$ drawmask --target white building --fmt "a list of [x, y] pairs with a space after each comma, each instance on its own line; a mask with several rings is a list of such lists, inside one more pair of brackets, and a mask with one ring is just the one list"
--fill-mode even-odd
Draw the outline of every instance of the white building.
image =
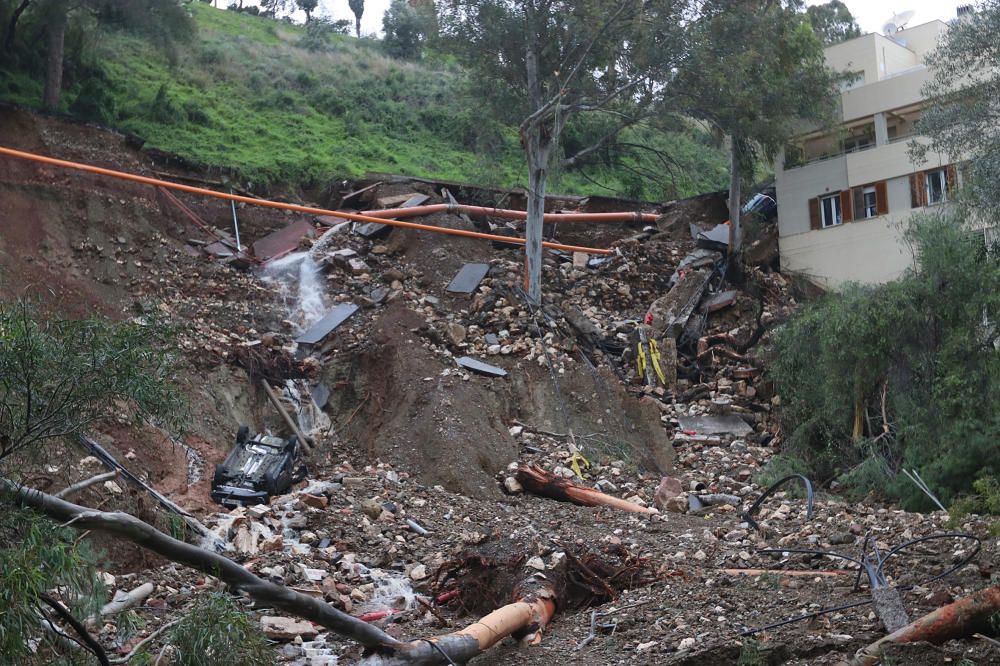
[[943, 155], [929, 154], [925, 163], [913, 164], [907, 145], [915, 138], [914, 125], [925, 103], [920, 91], [931, 75], [923, 61], [947, 29], [945, 22], [934, 21], [897, 32], [892, 38], [873, 33], [826, 48], [826, 63], [836, 71], [851, 73], [841, 88], [841, 125], [834, 130], [804, 134], [794, 139], [775, 164], [781, 270], [796, 273], [824, 287], [834, 287], [847, 281], [882, 282], [897, 278], [912, 262], [912, 254], [900, 237], [913, 210], [945, 203], [956, 185], [957, 169]]

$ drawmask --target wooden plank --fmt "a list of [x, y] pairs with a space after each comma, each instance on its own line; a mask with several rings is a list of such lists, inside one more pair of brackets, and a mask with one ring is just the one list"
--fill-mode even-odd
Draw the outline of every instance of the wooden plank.
[[299, 220], [254, 242], [252, 248], [254, 256], [263, 261], [281, 256], [297, 249], [303, 237], [316, 235], [316, 231], [312, 224], [303, 220]]

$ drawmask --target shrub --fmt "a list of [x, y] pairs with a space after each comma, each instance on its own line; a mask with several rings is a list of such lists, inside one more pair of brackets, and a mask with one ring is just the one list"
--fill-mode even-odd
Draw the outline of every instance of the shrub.
[[70, 112], [78, 117], [105, 125], [110, 125], [116, 120], [116, 104], [114, 96], [109, 92], [107, 81], [97, 77], [91, 77], [84, 82], [76, 98], [69, 108]]
[[781, 418], [788, 437], [785, 452], [802, 459], [819, 479], [837, 478], [859, 491], [879, 490], [913, 508], [929, 508], [928, 499], [898, 471], [915, 467], [944, 502], [972, 489], [975, 480], [1000, 474], [994, 447], [1000, 434], [1000, 355], [997, 350], [1000, 313], [1000, 262], [995, 254], [987, 253], [980, 234], [969, 233], [959, 210], [914, 220], [906, 234], [918, 258], [917, 265], [896, 282], [873, 286], [851, 285], [802, 309], [776, 333], [770, 350], [771, 372], [783, 400]]
[[170, 641], [178, 652], [178, 666], [199, 666], [209, 663], [215, 666], [268, 666], [276, 661], [276, 657], [250, 615], [245, 612], [228, 596], [212, 592], [201, 600], [173, 630]]
[[7, 503], [0, 515], [0, 617], [0, 651], [6, 663], [32, 663], [29, 639], [39, 637], [38, 596], [59, 587], [77, 618], [90, 616], [99, 609], [105, 596], [103, 587], [96, 575], [93, 556], [84, 542], [78, 546], [74, 542], [75, 534], [66, 529], [54, 529], [52, 523], [27, 510], [9, 510]]
[[152, 119], [162, 124], [169, 125], [179, 125], [187, 122], [188, 118], [185, 111], [173, 98], [168, 92], [166, 84], [161, 84], [154, 99], [151, 102], [148, 115]]

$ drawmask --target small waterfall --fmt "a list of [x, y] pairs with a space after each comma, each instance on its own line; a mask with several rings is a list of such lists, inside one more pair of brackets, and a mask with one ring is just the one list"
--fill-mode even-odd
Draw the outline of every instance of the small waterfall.
[[270, 262], [263, 267], [259, 277], [277, 288], [282, 297], [291, 303], [291, 310], [288, 318], [304, 331], [324, 316], [327, 311], [326, 296], [321, 268], [312, 257], [310, 252], [304, 251], [294, 253]]

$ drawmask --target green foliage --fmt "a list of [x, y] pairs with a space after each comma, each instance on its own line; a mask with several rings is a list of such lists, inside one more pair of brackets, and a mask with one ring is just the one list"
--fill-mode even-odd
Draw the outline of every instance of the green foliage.
[[[950, 516], [949, 525], [956, 528], [965, 516], [972, 514], [985, 515], [1000, 515], [1000, 480], [996, 477], [983, 477], [975, 481], [973, 485], [974, 494], [962, 495], [952, 503], [949, 510]], [[1000, 521], [991, 524], [991, 533], [995, 536], [1000, 536]]]
[[830, 0], [826, 3], [809, 6], [806, 10], [808, 18], [813, 30], [825, 46], [839, 43], [862, 35], [861, 30], [847, 6], [840, 0]]
[[1000, 50], [994, 37], [1000, 29], [1000, 0], [984, 0], [977, 4], [974, 13], [950, 24], [938, 47], [926, 60], [932, 77], [921, 93], [932, 102], [923, 112], [917, 126], [918, 133], [930, 138], [929, 142], [913, 142], [910, 147], [913, 158], [920, 160], [934, 153], [943, 153], [953, 161], [967, 161], [962, 172], [963, 205], [968, 205], [985, 219], [995, 219], [1000, 212], [1000, 137], [997, 132], [996, 104], [997, 92], [1000, 87]]
[[35, 663], [27, 640], [45, 635], [40, 630], [37, 612], [41, 604], [37, 598], [55, 588], [63, 590], [62, 597], [76, 617], [88, 617], [99, 609], [105, 597], [104, 590], [96, 574], [93, 556], [84, 544], [75, 545], [72, 531], [65, 529], [54, 529], [50, 522], [26, 510], [11, 510], [9, 502], [4, 502], [5, 508], [0, 514], [0, 652], [5, 663]]
[[164, 342], [170, 333], [154, 323], [143, 324], [107, 321], [96, 319], [66, 320], [47, 317], [25, 300], [12, 303], [0, 303], [0, 462], [20, 451], [35, 449], [52, 440], [78, 433], [91, 423], [126, 405], [131, 406], [137, 419], [156, 415], [169, 416], [177, 412], [181, 400], [170, 385], [171, 359]]
[[[109, 124], [144, 138], [148, 147], [179, 154], [193, 161], [224, 170], [255, 186], [279, 183], [302, 187], [324, 186], [334, 178], [357, 177], [371, 171], [409, 174], [511, 187], [524, 184], [524, 162], [515, 127], [485, 111], [481, 91], [458, 66], [438, 58], [433, 64], [419, 65], [386, 57], [375, 41], [346, 38], [315, 18], [305, 28], [195, 3], [186, 6], [198, 28], [173, 62], [163, 50], [152, 49], [144, 33], [95, 26], [91, 59], [100, 62], [100, 71], [67, 69], [68, 99], [79, 96], [89, 76], [104, 76], [102, 109], [115, 116]], [[562, 170], [553, 180], [553, 189], [570, 193], [641, 194], [641, 198], [679, 198], [722, 187], [725, 182], [725, 161], [699, 130], [679, 125], [668, 136], [648, 131], [630, 141], [666, 150], [672, 165], [668, 179], [659, 158], [643, 149], [632, 149], [624, 161], [636, 169], [660, 174], [654, 183], [646, 179], [639, 193], [629, 170], [599, 156], [578, 168]], [[0, 57], [0, 99], [39, 107], [45, 60], [25, 49], [16, 63]], [[81, 104], [80, 113], [93, 120], [96, 113]]]
[[759, 643], [752, 639], [748, 639], [743, 643], [737, 663], [737, 666], [767, 666], [767, 661], [762, 652]]
[[105, 125], [112, 125], [116, 118], [117, 103], [110, 91], [108, 81], [101, 76], [90, 76], [83, 84], [73, 103], [69, 107], [70, 112], [78, 117]]
[[422, 56], [424, 43], [426, 39], [427, 31], [424, 18], [417, 9], [411, 6], [407, 0], [392, 0], [383, 17], [383, 47], [389, 56], [406, 60], [420, 60]]
[[860, 491], [882, 492], [902, 500], [907, 507], [928, 508], [928, 499], [898, 471], [904, 467], [917, 469], [933, 491], [945, 502], [971, 489], [975, 480], [998, 475], [1000, 466], [994, 450], [1000, 433], [1000, 354], [997, 350], [1000, 315], [1000, 262], [995, 254], [987, 253], [980, 234], [968, 232], [963, 210], [955, 209], [915, 220], [906, 235], [918, 258], [917, 266], [893, 283], [869, 286], [850, 285], [800, 310], [775, 336], [771, 349], [771, 372], [783, 401], [781, 416], [787, 439], [784, 452], [805, 462], [820, 480], [837, 477]]
[[689, 32], [690, 50], [679, 67], [667, 111], [677, 110], [707, 122], [720, 132], [733, 138], [742, 173], [752, 177], [758, 158], [770, 160], [792, 132], [796, 122], [803, 119], [821, 122], [831, 119], [831, 110], [836, 108], [833, 81], [826, 67], [822, 47], [797, 2], [747, 2], [743, 0], [712, 0], [702, 5], [702, 14]]
[[245, 612], [229, 597], [223, 594], [211, 593], [202, 599], [172, 631], [170, 643], [178, 650], [178, 666], [201, 666], [208, 663], [218, 666], [268, 666], [276, 662], [276, 656], [250, 615]]

